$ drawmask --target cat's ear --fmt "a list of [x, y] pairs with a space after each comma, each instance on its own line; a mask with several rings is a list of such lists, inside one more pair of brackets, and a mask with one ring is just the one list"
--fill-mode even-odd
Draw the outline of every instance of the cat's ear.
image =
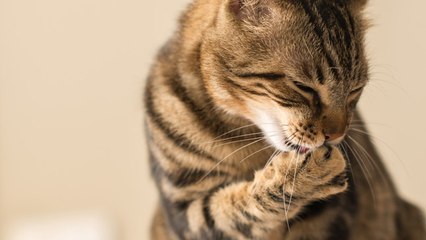
[[269, 0], [228, 0], [228, 8], [230, 12], [236, 20], [254, 24], [259, 23], [268, 18], [272, 13], [268, 3], [271, 1]]
[[354, 10], [359, 11], [363, 10], [366, 7], [368, 0], [346, 0], [351, 8]]

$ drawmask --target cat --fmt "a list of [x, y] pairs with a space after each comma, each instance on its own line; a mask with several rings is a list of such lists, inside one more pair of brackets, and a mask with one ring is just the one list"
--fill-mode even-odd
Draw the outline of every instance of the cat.
[[367, 0], [195, 0], [181, 18], [180, 27], [174, 36], [160, 51], [146, 83], [144, 99], [150, 165], [160, 196], [160, 202], [152, 224], [151, 239], [268, 239], [391, 240], [396, 239], [426, 240], [423, 216], [420, 210], [400, 197], [368, 136], [356, 106], [369, 79], [369, 68], [364, 47], [364, 36], [369, 24], [362, 15]]

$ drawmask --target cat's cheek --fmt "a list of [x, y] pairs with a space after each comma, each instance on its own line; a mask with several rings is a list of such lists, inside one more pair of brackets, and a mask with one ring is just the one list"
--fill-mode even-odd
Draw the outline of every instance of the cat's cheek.
[[252, 109], [254, 117], [253, 122], [261, 129], [265, 136], [267, 141], [271, 144], [277, 149], [281, 151], [287, 152], [292, 150], [285, 143], [285, 139], [287, 138], [286, 133], [286, 127], [288, 124], [287, 117], [280, 117], [280, 119], [276, 119], [278, 118], [272, 114], [262, 110]]
[[233, 98], [230, 92], [219, 83], [216, 79], [212, 78], [211, 78], [207, 81], [206, 82], [206, 88], [207, 90], [213, 98], [214, 99], [219, 99], [223, 101], [232, 100]]
[[210, 96], [217, 107], [218, 107], [228, 114], [235, 115], [246, 118], [249, 113], [247, 106], [244, 102], [239, 99], [235, 98], [232, 92], [231, 92], [216, 80], [213, 78], [206, 81], [206, 85], [207, 92]]

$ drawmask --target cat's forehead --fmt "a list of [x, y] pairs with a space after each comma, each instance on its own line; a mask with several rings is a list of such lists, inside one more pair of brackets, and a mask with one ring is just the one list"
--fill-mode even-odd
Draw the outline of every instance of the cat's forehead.
[[360, 76], [361, 72], [365, 71], [363, 52], [363, 34], [361, 26], [346, 6], [339, 1], [302, 1], [290, 1], [291, 8], [288, 3], [281, 6], [284, 10], [280, 12], [281, 16], [276, 19], [272, 24], [266, 26], [267, 30], [246, 34], [248, 47], [242, 49], [250, 56], [251, 63], [245, 63], [254, 68], [266, 66], [271, 69], [284, 68], [296, 77], [303, 79], [314, 79], [321, 72], [327, 79], [337, 81], [357, 81], [366, 76]]

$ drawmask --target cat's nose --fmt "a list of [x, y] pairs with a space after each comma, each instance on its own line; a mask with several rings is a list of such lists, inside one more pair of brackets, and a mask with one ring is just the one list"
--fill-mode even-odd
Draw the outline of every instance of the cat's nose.
[[342, 138], [345, 136], [345, 132], [340, 132], [336, 133], [325, 133], [325, 138], [326, 142], [330, 143], [331, 142], [339, 142], [344, 139]]
[[341, 114], [336, 114], [334, 115], [329, 115], [329, 117], [325, 118], [323, 122], [323, 133], [325, 137], [325, 142], [333, 144], [337, 144], [340, 143], [345, 135], [347, 124], [346, 126], [347, 119], [345, 115]]

